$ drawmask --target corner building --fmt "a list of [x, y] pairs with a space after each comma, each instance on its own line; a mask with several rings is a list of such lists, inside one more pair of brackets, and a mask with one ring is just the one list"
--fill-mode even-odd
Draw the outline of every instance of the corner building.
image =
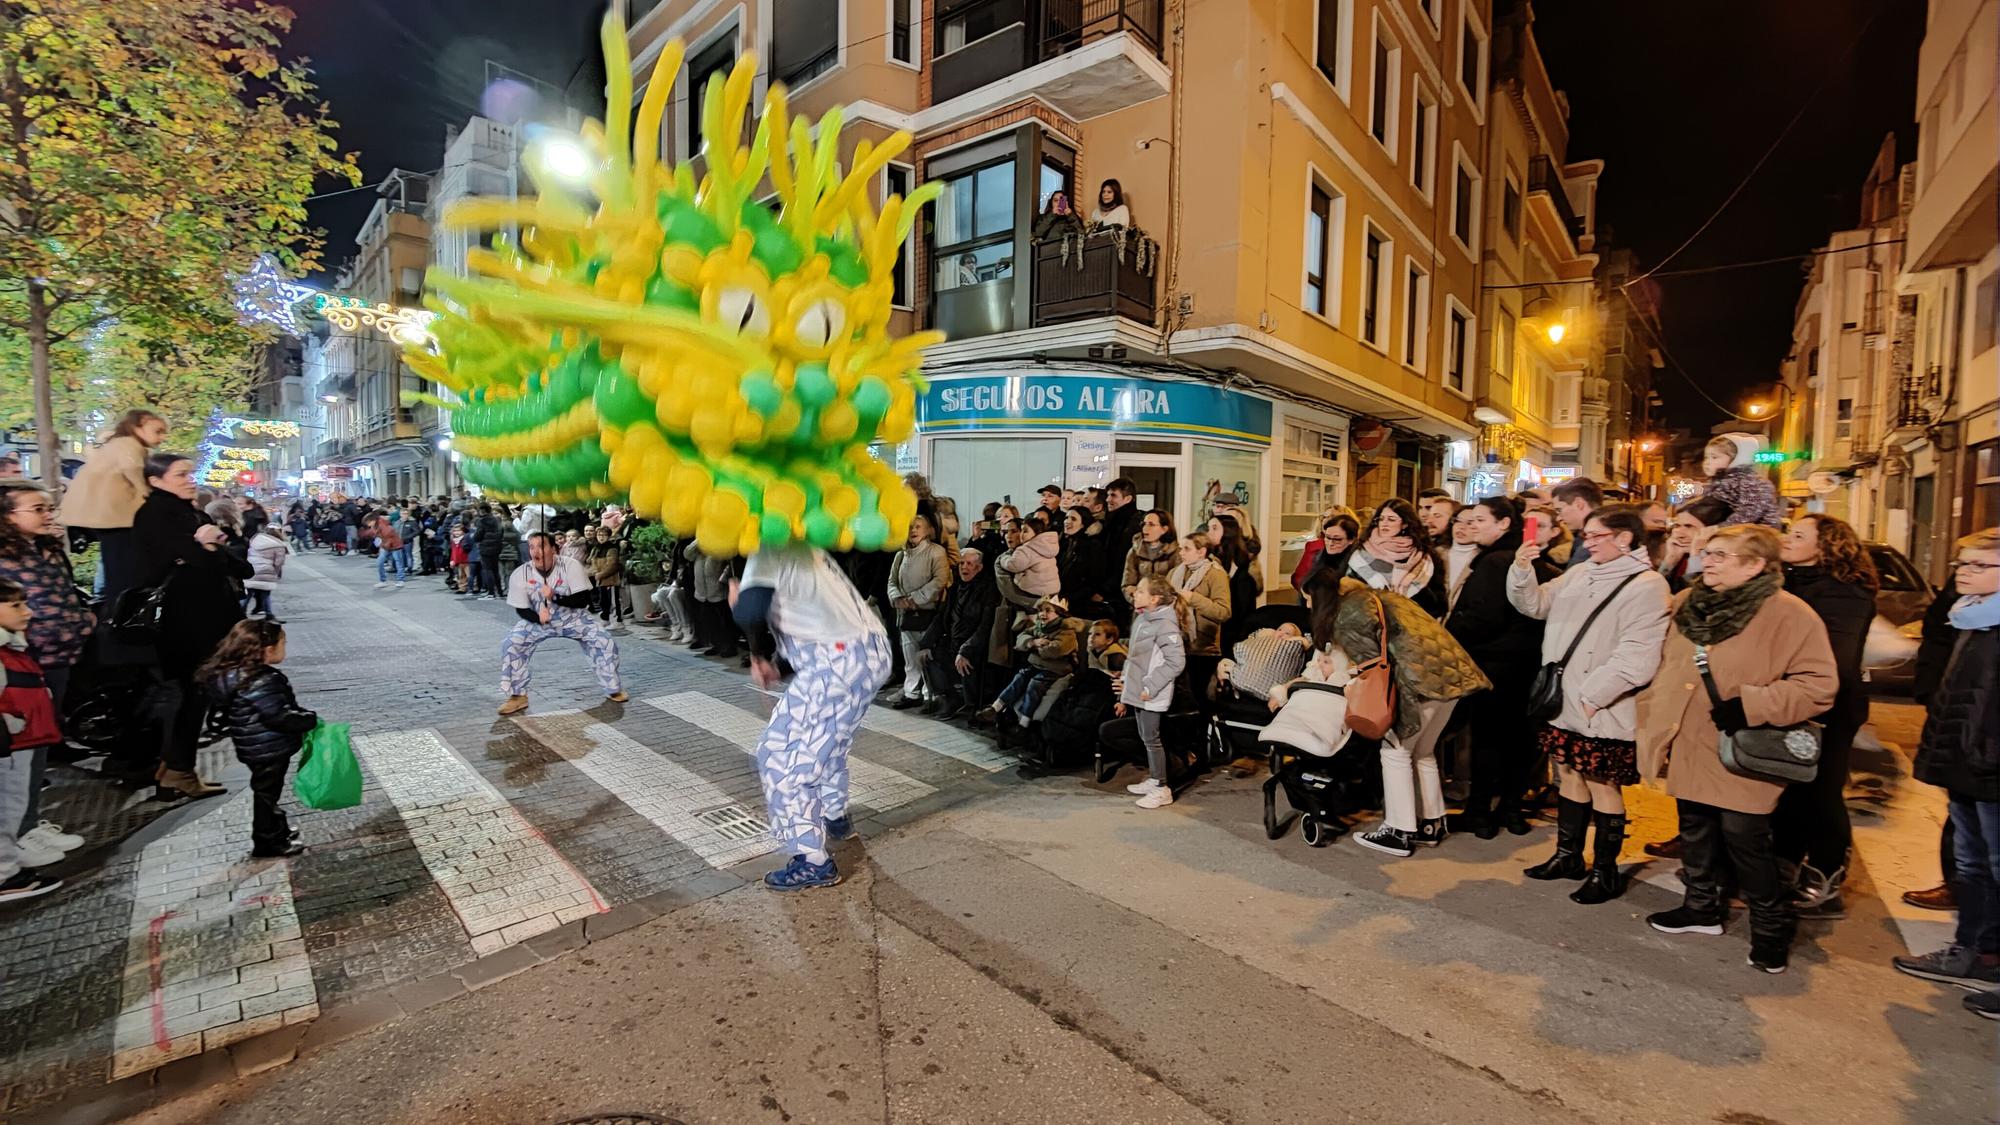
[[[666, 40], [683, 39], [689, 62], [664, 125], [663, 150], [681, 157], [702, 151], [689, 93], [746, 51], [759, 58], [759, 88], [783, 80], [796, 113], [846, 107], [848, 145], [907, 129], [917, 142], [877, 189], [883, 193], [941, 180], [945, 194], [910, 241], [898, 281], [900, 329], [939, 328], [950, 340], [932, 351], [916, 437], [883, 456], [924, 472], [968, 514], [990, 499], [1032, 504], [1039, 484], [1091, 485], [1130, 476], [1147, 506], [1169, 509], [1183, 529], [1204, 520], [1216, 496], [1237, 493], [1266, 540], [1264, 585], [1279, 597], [1318, 512], [1336, 502], [1364, 508], [1438, 484], [1462, 490], [1475, 462], [1475, 404], [1513, 393], [1495, 388], [1479, 285], [1490, 214], [1485, 132], [1490, 106], [1492, 9], [1482, 0], [630, 0], [628, 15], [637, 86]], [[1106, 179], [1120, 183], [1132, 225], [1122, 236], [1067, 233], [1045, 215], [1058, 193], [1087, 218]]]

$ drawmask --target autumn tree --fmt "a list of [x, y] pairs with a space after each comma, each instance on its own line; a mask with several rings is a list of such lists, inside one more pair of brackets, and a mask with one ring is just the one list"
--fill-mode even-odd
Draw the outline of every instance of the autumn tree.
[[[234, 314], [232, 281], [268, 252], [295, 275], [316, 267], [321, 239], [307, 224], [306, 203], [323, 175], [359, 183], [353, 157], [337, 155], [330, 121], [302, 62], [280, 59], [280, 37], [290, 27], [291, 12], [258, 0], [154, 0], [126, 5], [93, 0], [0, 0], [0, 330], [24, 338], [34, 400], [33, 411], [45, 475], [52, 486], [59, 474], [54, 377], [69, 378], [95, 364], [114, 375], [127, 363], [144, 376], [139, 392], [172, 390], [174, 398], [208, 378], [197, 398], [226, 389], [259, 340]], [[214, 406], [185, 400], [182, 410]], [[129, 386], [107, 397], [130, 399]]]

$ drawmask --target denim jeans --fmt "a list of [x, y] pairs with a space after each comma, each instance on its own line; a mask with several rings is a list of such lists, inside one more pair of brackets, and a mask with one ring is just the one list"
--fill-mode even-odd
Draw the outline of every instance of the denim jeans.
[[1948, 806], [1952, 829], [1955, 869], [1950, 876], [1957, 894], [1959, 914], [1955, 942], [1980, 953], [2000, 953], [2000, 802], [1977, 801], [1953, 796]]
[[396, 580], [399, 584], [406, 580], [408, 567], [402, 549], [390, 550], [384, 549], [378, 555], [378, 582], [385, 581], [387, 571], [393, 569], [396, 575]]
[[1043, 695], [1058, 677], [1053, 673], [1030, 666], [1019, 670], [1000, 693], [994, 702], [1015, 708], [1017, 715], [1025, 722], [1032, 717]]

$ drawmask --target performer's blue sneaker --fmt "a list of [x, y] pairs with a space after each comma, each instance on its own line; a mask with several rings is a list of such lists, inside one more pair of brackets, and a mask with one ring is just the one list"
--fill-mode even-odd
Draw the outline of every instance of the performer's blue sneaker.
[[852, 836], [852, 822], [850, 816], [844, 815], [836, 818], [827, 818], [824, 822], [825, 833], [829, 841], [842, 841]]
[[794, 855], [788, 864], [782, 869], [768, 873], [764, 877], [765, 884], [774, 890], [789, 891], [836, 885], [841, 881], [841, 877], [831, 856], [825, 864], [814, 864], [801, 855]]

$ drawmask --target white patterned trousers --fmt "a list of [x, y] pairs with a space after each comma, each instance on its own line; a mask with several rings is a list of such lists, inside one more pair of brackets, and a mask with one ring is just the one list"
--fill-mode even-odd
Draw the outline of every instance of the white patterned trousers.
[[848, 758], [854, 735], [876, 691], [889, 679], [893, 663], [887, 637], [872, 635], [858, 641], [798, 645], [780, 638], [780, 650], [795, 671], [789, 686], [777, 704], [756, 755], [772, 836], [798, 854], [826, 851], [824, 821], [847, 813], [849, 781]]
[[607, 696], [621, 691], [617, 644], [598, 620], [585, 610], [557, 606], [548, 625], [533, 624], [519, 619], [502, 642], [501, 663], [502, 691], [511, 696], [527, 694], [531, 678], [531, 658], [540, 644], [552, 638], [576, 640], [592, 663], [598, 683]]

